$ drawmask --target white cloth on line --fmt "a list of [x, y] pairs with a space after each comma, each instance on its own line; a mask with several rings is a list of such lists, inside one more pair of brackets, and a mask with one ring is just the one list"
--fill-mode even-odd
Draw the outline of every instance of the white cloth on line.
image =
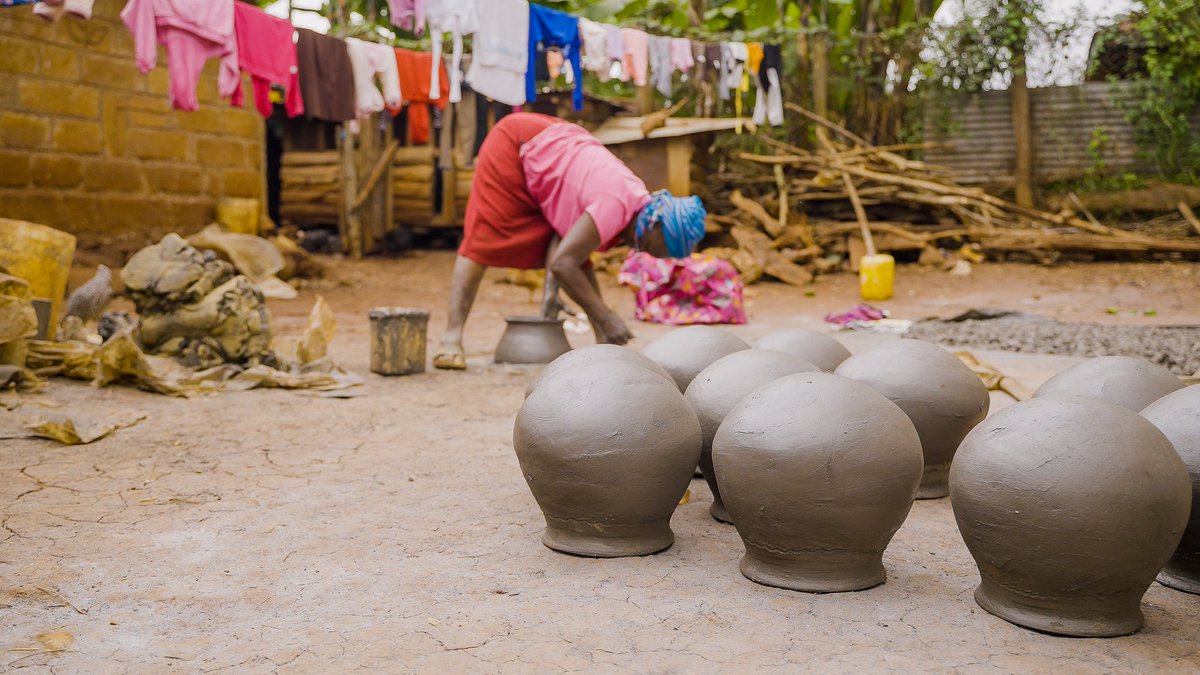
[[608, 31], [604, 25], [586, 18], [579, 18], [579, 24], [582, 46], [582, 56], [584, 69], [595, 73], [601, 81], [607, 81], [611, 78], [612, 60], [609, 55], [608, 40]]
[[526, 101], [526, 73], [529, 63], [528, 50], [530, 13], [528, 0], [487, 0], [477, 5], [479, 26], [473, 41], [473, 57], [466, 78], [472, 89], [478, 93], [507, 105], [523, 105]]
[[769, 122], [770, 126], [781, 126], [784, 121], [784, 111], [781, 84], [778, 72], [774, 67], [767, 70], [767, 75], [770, 86], [768, 90], [764, 92], [764, 88], [759, 83], [753, 115], [753, 122], [760, 126], [765, 122]]
[[65, 14], [69, 13], [86, 20], [91, 18], [95, 0], [48, 0], [34, 4], [33, 13], [43, 19], [53, 22], [57, 21]]
[[[451, 33], [452, 45], [451, 65], [448, 71], [450, 79], [449, 101], [456, 104], [462, 100], [462, 77], [463, 36], [476, 33], [479, 29], [479, 14], [477, 0], [430, 0], [426, 9], [427, 22], [431, 40], [431, 51], [436, 55], [441, 55], [443, 48], [443, 34], [447, 32]], [[440, 72], [436, 58], [431, 73], [429, 97], [435, 100], [440, 97]]]
[[673, 92], [673, 77], [674, 69], [671, 56], [671, 38], [658, 36], [651, 36], [649, 40], [649, 66], [651, 73], [650, 83], [664, 96], [670, 98]]
[[[346, 38], [346, 48], [351, 64], [354, 80], [357, 116], [363, 118], [388, 108], [398, 108], [402, 102], [397, 63], [394, 49], [380, 44], [367, 42], [354, 38]], [[383, 92], [376, 85], [376, 74]]]

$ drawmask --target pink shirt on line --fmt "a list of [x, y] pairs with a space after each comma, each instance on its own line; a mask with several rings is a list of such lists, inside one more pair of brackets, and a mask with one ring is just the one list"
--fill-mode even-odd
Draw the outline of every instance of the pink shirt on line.
[[626, 228], [633, 218], [651, 199], [645, 184], [627, 166], [585, 129], [574, 124], [566, 123], [552, 125], [523, 146], [520, 152], [528, 192], [539, 205], [546, 219], [559, 236], [564, 236], [584, 213], [590, 215], [600, 235], [602, 249], [609, 247]]

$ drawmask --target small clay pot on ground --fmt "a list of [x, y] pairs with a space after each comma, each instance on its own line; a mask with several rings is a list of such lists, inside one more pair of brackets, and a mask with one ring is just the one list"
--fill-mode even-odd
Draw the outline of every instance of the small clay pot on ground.
[[525, 394], [526, 398], [546, 379], [558, 372], [581, 364], [602, 361], [622, 361], [634, 364], [658, 375], [668, 382], [675, 383], [669, 373], [655, 362], [636, 351], [625, 347], [608, 344], [597, 344], [572, 350], [552, 361], [533, 378], [527, 387]]
[[709, 514], [719, 522], [732, 523], [731, 519], [723, 503], [712, 465], [712, 442], [719, 426], [734, 405], [757, 388], [783, 376], [803, 372], [815, 372], [820, 370], [817, 366], [796, 356], [782, 352], [756, 348], [733, 353], [718, 360], [700, 372], [687, 388], [685, 396], [700, 420], [703, 444], [700, 467], [713, 495], [713, 502]]
[[746, 547], [740, 565], [743, 575], [757, 583], [795, 590], [821, 593], [863, 590], [885, 582], [882, 554], [910, 511], [922, 473], [921, 442], [909, 418], [892, 402], [865, 384], [826, 373], [800, 373], [779, 378], [755, 390], [734, 406], [720, 426], [713, 441], [713, 463], [727, 509]]
[[1183, 382], [1168, 370], [1143, 359], [1120, 356], [1106, 356], [1089, 359], [1059, 372], [1039, 387], [1034, 394], [1035, 398], [1067, 396], [1083, 396], [1107, 401], [1137, 412], [1166, 395], [1183, 388]]
[[592, 557], [616, 557], [652, 554], [670, 547], [674, 540], [669, 521], [688, 487], [701, 452], [700, 426], [697, 418], [674, 384], [639, 366], [619, 361], [599, 361], [568, 368], [545, 379], [527, 398], [514, 424], [514, 445], [524, 477], [545, 516], [546, 526], [542, 541], [549, 549]]
[[758, 340], [753, 347], [757, 349], [769, 349], [792, 354], [817, 366], [825, 372], [833, 372], [842, 362], [851, 357], [850, 351], [834, 338], [826, 334], [806, 329], [788, 329], [771, 333]]
[[917, 499], [944, 498], [948, 493], [948, 473], [957, 448], [967, 433], [986, 417], [990, 406], [990, 395], [979, 377], [946, 350], [934, 344], [917, 340], [903, 339], [886, 343], [845, 360], [834, 373], [868, 384], [895, 403], [910, 417], [921, 439], [924, 456], [924, 474]]
[[1015, 624], [1045, 632], [1072, 636], [1107, 637], [1133, 633], [1143, 625], [1140, 599], [1175, 550], [1186, 525], [1191, 502], [1191, 486], [1186, 469], [1167, 438], [1147, 420], [1126, 408], [1095, 399], [1071, 397], [1034, 399], [1003, 410], [977, 427], [963, 442], [950, 472], [951, 502], [959, 530], [978, 567], [981, 579], [974, 598], [985, 610]]
[[751, 348], [745, 341], [726, 330], [710, 326], [696, 325], [676, 329], [649, 344], [641, 353], [659, 364], [673, 377], [681, 394], [685, 390], [699, 372], [717, 360], [732, 353]]
[[1200, 385], [1193, 385], [1167, 395], [1144, 409], [1141, 414], [1161, 431], [1172, 443], [1188, 470], [1192, 484], [1190, 519], [1178, 547], [1157, 578], [1159, 583], [1177, 590], [1200, 595]]

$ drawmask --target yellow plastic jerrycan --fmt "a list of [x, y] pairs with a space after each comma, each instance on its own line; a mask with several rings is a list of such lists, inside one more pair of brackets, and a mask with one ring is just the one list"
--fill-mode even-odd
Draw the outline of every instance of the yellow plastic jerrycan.
[[863, 255], [859, 265], [861, 299], [868, 301], [880, 301], [890, 299], [893, 295], [895, 275], [895, 261], [893, 256], [887, 254]]

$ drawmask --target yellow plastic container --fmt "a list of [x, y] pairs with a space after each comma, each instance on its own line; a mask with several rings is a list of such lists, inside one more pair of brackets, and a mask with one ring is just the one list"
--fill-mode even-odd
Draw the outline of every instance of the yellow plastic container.
[[50, 326], [57, 325], [60, 310], [65, 294], [76, 245], [76, 236], [47, 226], [23, 221], [0, 218], [0, 265], [10, 274], [28, 281], [33, 297], [48, 299], [51, 303]]
[[240, 234], [259, 236], [260, 210], [260, 203], [258, 199], [242, 198], [224, 198], [217, 204], [217, 221], [227, 232]]
[[893, 296], [895, 275], [895, 261], [892, 255], [884, 254], [862, 256], [859, 266], [861, 298], [866, 301], [880, 301], [889, 299]]

